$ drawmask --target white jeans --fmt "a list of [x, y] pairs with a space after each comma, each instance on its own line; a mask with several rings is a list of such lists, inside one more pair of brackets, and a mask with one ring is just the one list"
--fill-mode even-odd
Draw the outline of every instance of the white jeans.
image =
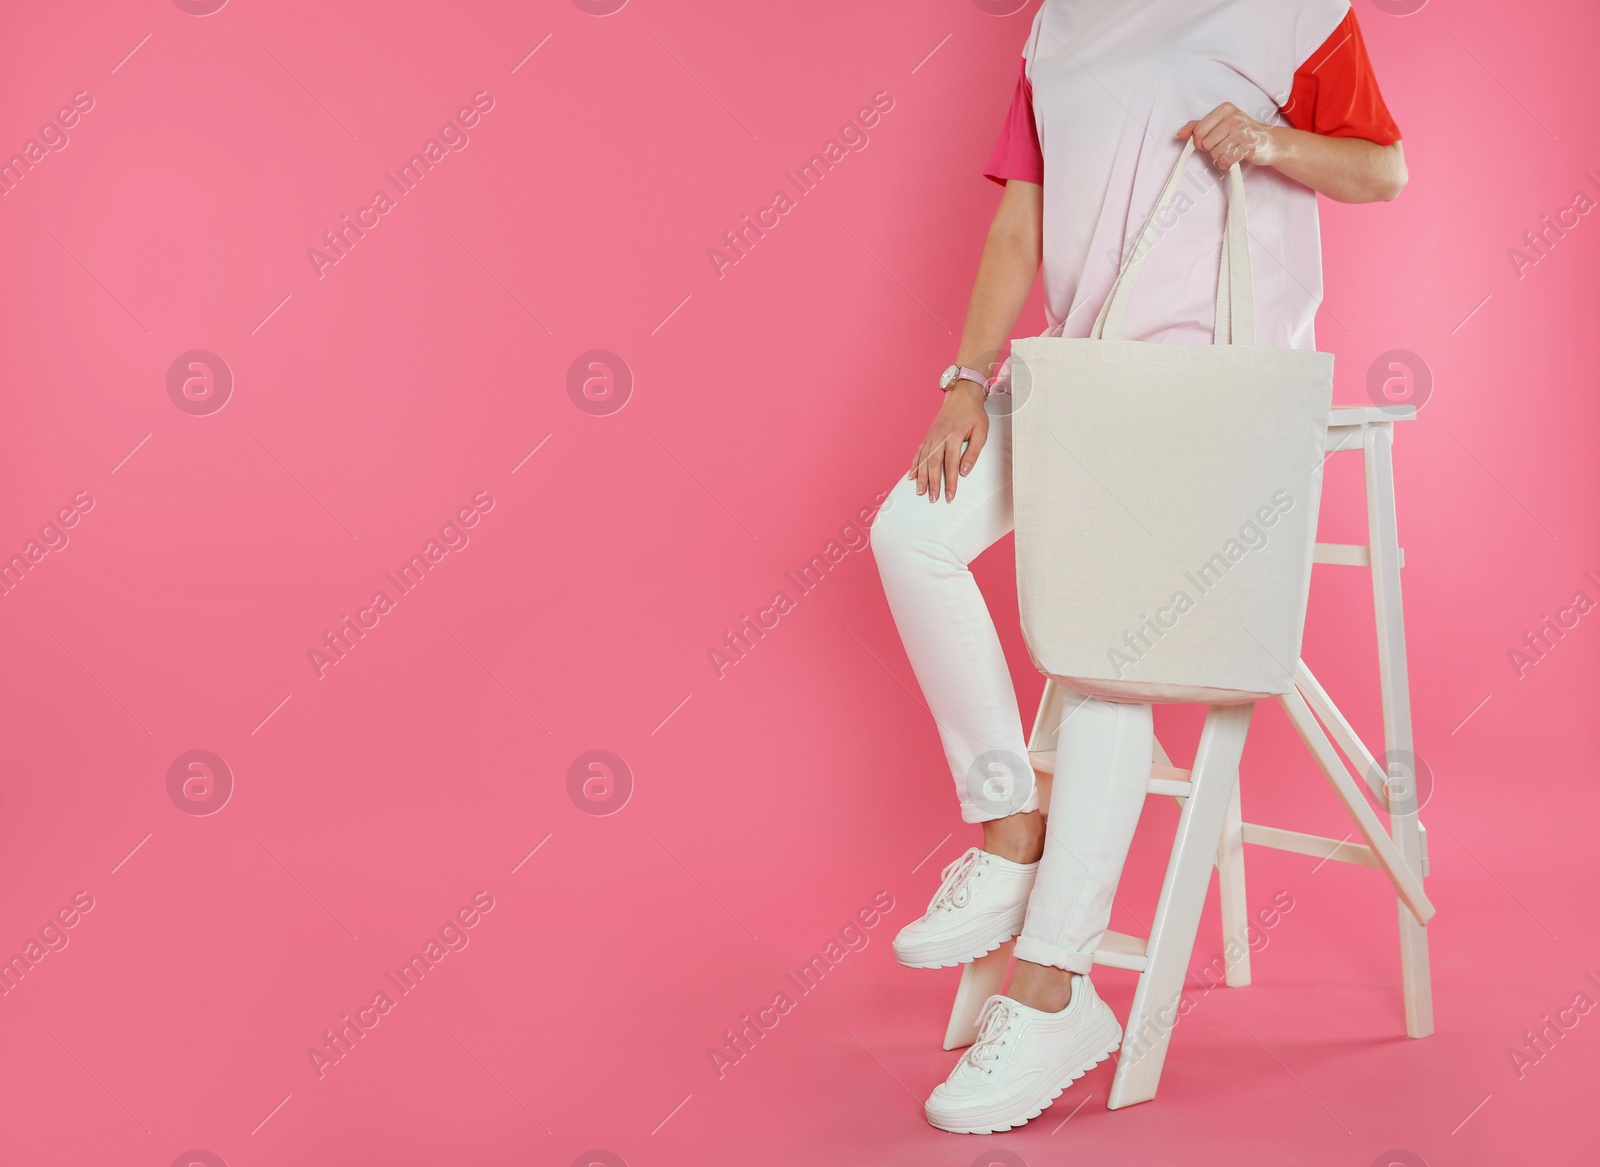
[[[981, 822], [1039, 808], [1015, 691], [994, 624], [968, 564], [1013, 528], [1010, 396], [998, 394], [988, 400], [989, 439], [971, 473], [959, 481], [953, 503], [916, 495], [914, 480], [901, 479], [873, 520], [871, 541], [891, 610], [941, 738], [954, 777], [964, 822]], [[1043, 856], [1015, 952], [1018, 958], [1086, 974], [1109, 921], [1113, 896], [1145, 799], [1154, 746], [1150, 705], [1113, 703], [1074, 695], [1065, 703]]]

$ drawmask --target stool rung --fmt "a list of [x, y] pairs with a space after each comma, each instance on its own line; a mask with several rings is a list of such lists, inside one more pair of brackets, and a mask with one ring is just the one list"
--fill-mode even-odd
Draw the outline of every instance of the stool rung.
[[[1369, 547], [1365, 545], [1317, 542], [1314, 546], [1313, 563], [1371, 567], [1371, 559]], [[1404, 567], [1404, 549], [1397, 549], [1397, 565]]]
[[1353, 843], [1305, 833], [1292, 831], [1247, 822], [1242, 824], [1242, 837], [1244, 842], [1307, 855], [1320, 859], [1329, 859], [1372, 867], [1381, 866], [1370, 848], [1366, 844]]
[[1393, 422], [1415, 419], [1416, 413], [1415, 406], [1335, 406], [1330, 413], [1324, 449], [1329, 453], [1348, 451], [1364, 451], [1363, 433], [1372, 428], [1389, 428]]
[[1094, 963], [1101, 966], [1141, 972], [1146, 968], [1148, 961], [1146, 954], [1147, 941], [1143, 938], [1107, 929], [1093, 957]]
[[[1179, 768], [1159, 761], [1152, 764], [1150, 780], [1147, 793], [1169, 795], [1180, 798], [1187, 797], [1191, 790], [1190, 770]], [[1055, 771], [1056, 750], [1030, 751], [1029, 756], [1033, 769], [1040, 773], [1053, 775]]]

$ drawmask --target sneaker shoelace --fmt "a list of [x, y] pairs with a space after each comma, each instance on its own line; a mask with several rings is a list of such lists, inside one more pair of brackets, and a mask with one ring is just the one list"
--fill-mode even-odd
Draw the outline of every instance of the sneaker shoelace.
[[983, 852], [978, 847], [972, 847], [942, 870], [942, 882], [931, 903], [927, 915], [931, 916], [940, 909], [946, 906], [961, 908], [969, 902], [971, 880], [983, 862]]
[[1000, 1057], [999, 1047], [1004, 1044], [1012, 1015], [1012, 1011], [1004, 997], [996, 996], [987, 1001], [979, 1020], [977, 1039], [964, 1056], [966, 1061], [975, 1068], [987, 1074], [994, 1071], [988, 1064]]

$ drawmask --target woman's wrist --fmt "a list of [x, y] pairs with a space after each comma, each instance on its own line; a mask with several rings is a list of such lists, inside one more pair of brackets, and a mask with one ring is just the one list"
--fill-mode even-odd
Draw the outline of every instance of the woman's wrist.
[[992, 380], [993, 375], [1000, 366], [1004, 355], [1003, 350], [993, 348], [971, 353], [964, 348], [959, 351], [956, 359], [958, 364], [979, 373]]
[[1293, 148], [1293, 135], [1299, 132], [1291, 127], [1261, 124], [1257, 126], [1257, 143], [1250, 160], [1256, 164], [1278, 168]]
[[956, 403], [965, 402], [981, 407], [987, 396], [987, 387], [978, 383], [964, 378], [956, 381], [944, 391], [946, 398], [946, 404], [952, 404], [952, 397]]

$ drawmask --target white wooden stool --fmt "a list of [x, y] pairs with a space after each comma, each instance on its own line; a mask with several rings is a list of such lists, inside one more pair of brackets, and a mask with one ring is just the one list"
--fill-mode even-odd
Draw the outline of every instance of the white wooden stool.
[[[1421, 884], [1427, 872], [1426, 836], [1418, 812], [1399, 572], [1404, 557], [1398, 545], [1391, 454], [1394, 422], [1416, 416], [1410, 406], [1334, 408], [1325, 449], [1331, 454], [1360, 449], [1364, 460], [1368, 535], [1367, 545], [1317, 543], [1315, 563], [1368, 567], [1373, 584], [1386, 773], [1302, 661], [1298, 663], [1295, 689], [1278, 699], [1366, 841], [1364, 845], [1242, 821], [1237, 771], [1254, 705], [1214, 706], [1209, 709], [1192, 767], [1176, 768], [1157, 739], [1148, 792], [1174, 797], [1182, 811], [1148, 940], [1108, 930], [1093, 958], [1096, 965], [1137, 971], [1139, 977], [1108, 1102], [1111, 1110], [1155, 1097], [1213, 866], [1218, 870], [1224, 940], [1246, 935], [1249, 922], [1245, 891], [1243, 843], [1383, 869], [1398, 896], [1402, 977], [1407, 1034], [1420, 1039], [1433, 1031], [1430, 971], [1425, 925], [1435, 912]], [[982, 1003], [1003, 990], [1015, 942], [1010, 942], [964, 967], [944, 1042], [946, 1050], [973, 1044]], [[1052, 679], [1046, 685], [1028, 747], [1040, 779], [1041, 809], [1047, 812], [1064, 692]], [[1238, 987], [1250, 983], [1249, 945], [1224, 943], [1225, 983]], [[1388, 828], [1371, 808], [1350, 773], [1353, 768], [1387, 812]]]

